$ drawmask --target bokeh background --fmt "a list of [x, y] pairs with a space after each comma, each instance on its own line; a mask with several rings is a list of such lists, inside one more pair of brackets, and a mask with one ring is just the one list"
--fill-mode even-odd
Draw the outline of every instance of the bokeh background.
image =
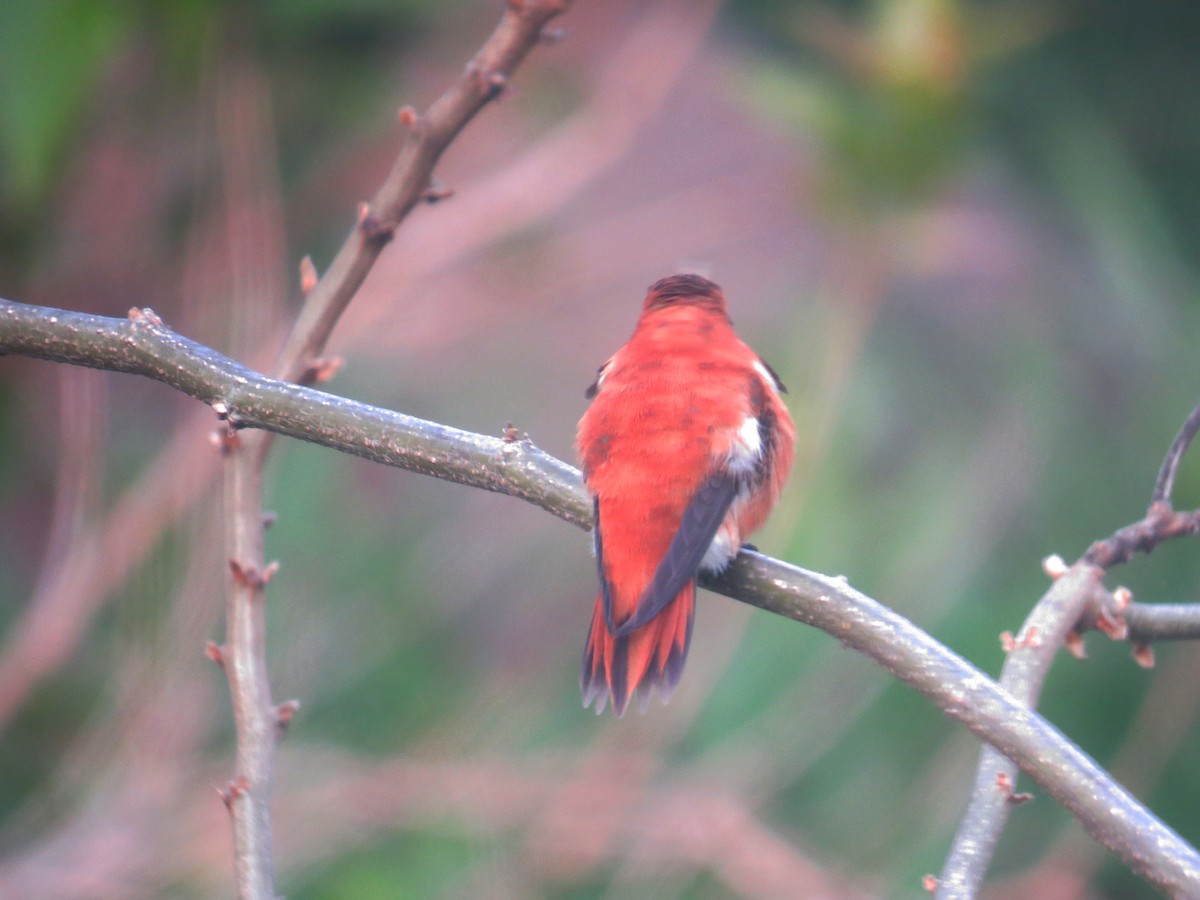
[[[594, 369], [629, 335], [646, 284], [678, 268], [701, 268], [725, 286], [740, 333], [780, 371], [800, 433], [798, 460], [783, 503], [756, 542], [767, 553], [852, 580], [994, 675], [1002, 663], [999, 632], [1016, 627], [1047, 585], [1038, 561], [1055, 551], [1069, 558], [1143, 512], [1162, 453], [1200, 393], [1197, 257], [1200, 224], [1200, 9], [1188, 2], [892, 0], [852, 2], [576, 0], [561, 42], [535, 50], [507, 96], [467, 128], [437, 172], [456, 196], [414, 211], [339, 327], [330, 350], [347, 361], [329, 390], [459, 427], [498, 435], [508, 422], [565, 459]], [[710, 595], [702, 597], [687, 674], [671, 703], [619, 721], [580, 709], [576, 673], [595, 589], [587, 536], [531, 506], [294, 443], [278, 442], [268, 473], [269, 555], [283, 564], [269, 591], [269, 653], [274, 695], [303, 703], [279, 757], [275, 809], [280, 891], [290, 897], [921, 897], [920, 876], [938, 871], [968, 793], [978, 742], [922, 699], [826, 635]], [[456, 75], [499, 18], [500, 0], [367, 0], [118, 2], [12, 0], [0, 6], [0, 296], [115, 316], [150, 305], [177, 331], [267, 368], [298, 305], [299, 259], [324, 267], [387, 170], [399, 139], [398, 106], [426, 106]], [[202, 649], [223, 632], [219, 474], [209, 411], [155, 383], [21, 359], [3, 360], [0, 381], [0, 895], [77, 898], [230, 896], [231, 839], [218, 791], [230, 774], [234, 739], [225, 681]], [[1061, 655], [1046, 688], [1042, 711], [1193, 843], [1200, 838], [1200, 649], [1159, 646], [1155, 670], [1138, 669], [1124, 647], [1092, 634], [1085, 663]], [[1013, 813], [985, 897], [1132, 898], [1154, 895], [1044, 796]], [[1195, 600], [1196, 542], [1180, 541], [1113, 574], [1143, 601]], [[1200, 500], [1200, 465], [1186, 461], [1176, 495], [1180, 507]]]

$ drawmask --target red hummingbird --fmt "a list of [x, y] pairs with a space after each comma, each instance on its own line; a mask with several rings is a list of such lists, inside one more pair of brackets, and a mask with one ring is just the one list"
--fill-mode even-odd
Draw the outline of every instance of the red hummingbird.
[[602, 712], [609, 698], [620, 717], [636, 690], [643, 712], [655, 685], [665, 701], [678, 681], [687, 655], [693, 623], [697, 570], [720, 572], [736, 555], [745, 537], [763, 523], [780, 494], [793, 458], [795, 427], [780, 395], [786, 390], [776, 375], [734, 332], [721, 287], [704, 277], [688, 274], [667, 277], [650, 286], [633, 337], [602, 366], [586, 395], [594, 400], [578, 424], [577, 445], [587, 486], [594, 498], [594, 546], [600, 585], [583, 659], [581, 681], [584, 704]]

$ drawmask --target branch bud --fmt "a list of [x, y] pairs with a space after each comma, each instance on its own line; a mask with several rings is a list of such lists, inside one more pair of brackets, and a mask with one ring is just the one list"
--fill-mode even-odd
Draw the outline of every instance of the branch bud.
[[1043, 571], [1052, 579], [1057, 579], [1065, 575], [1069, 568], [1061, 556], [1057, 554], [1052, 554], [1043, 559], [1042, 564]]

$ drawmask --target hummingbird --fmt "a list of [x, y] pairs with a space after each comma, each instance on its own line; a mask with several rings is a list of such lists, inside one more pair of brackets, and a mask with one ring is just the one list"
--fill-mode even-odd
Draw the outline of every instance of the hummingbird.
[[736, 556], [745, 538], [765, 521], [782, 490], [793, 458], [795, 427], [781, 396], [786, 390], [775, 372], [735, 334], [721, 287], [700, 275], [682, 274], [662, 278], [649, 288], [632, 337], [602, 365], [586, 395], [592, 402], [579, 422], [576, 441], [586, 485], [594, 501], [594, 551], [600, 582], [582, 662], [581, 683], [584, 704], [602, 713], [609, 699], [620, 717], [635, 692], [644, 713], [654, 687], [666, 702], [679, 679], [686, 659], [693, 627], [697, 572], [720, 573]]

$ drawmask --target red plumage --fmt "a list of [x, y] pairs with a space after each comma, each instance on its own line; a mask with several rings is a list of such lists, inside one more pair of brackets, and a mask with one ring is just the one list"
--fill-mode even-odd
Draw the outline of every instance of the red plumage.
[[577, 446], [596, 513], [595, 544], [601, 585], [584, 654], [581, 682], [585, 703], [602, 712], [609, 697], [620, 716], [636, 691], [643, 709], [654, 686], [666, 700], [678, 680], [687, 654], [692, 627], [697, 569], [720, 571], [736, 554], [744, 539], [765, 520], [781, 491], [792, 459], [795, 427], [780, 397], [783, 387], [773, 373], [733, 331], [720, 287], [697, 275], [675, 275], [651, 286], [632, 338], [605, 363], [588, 395], [595, 398], [578, 425]]

